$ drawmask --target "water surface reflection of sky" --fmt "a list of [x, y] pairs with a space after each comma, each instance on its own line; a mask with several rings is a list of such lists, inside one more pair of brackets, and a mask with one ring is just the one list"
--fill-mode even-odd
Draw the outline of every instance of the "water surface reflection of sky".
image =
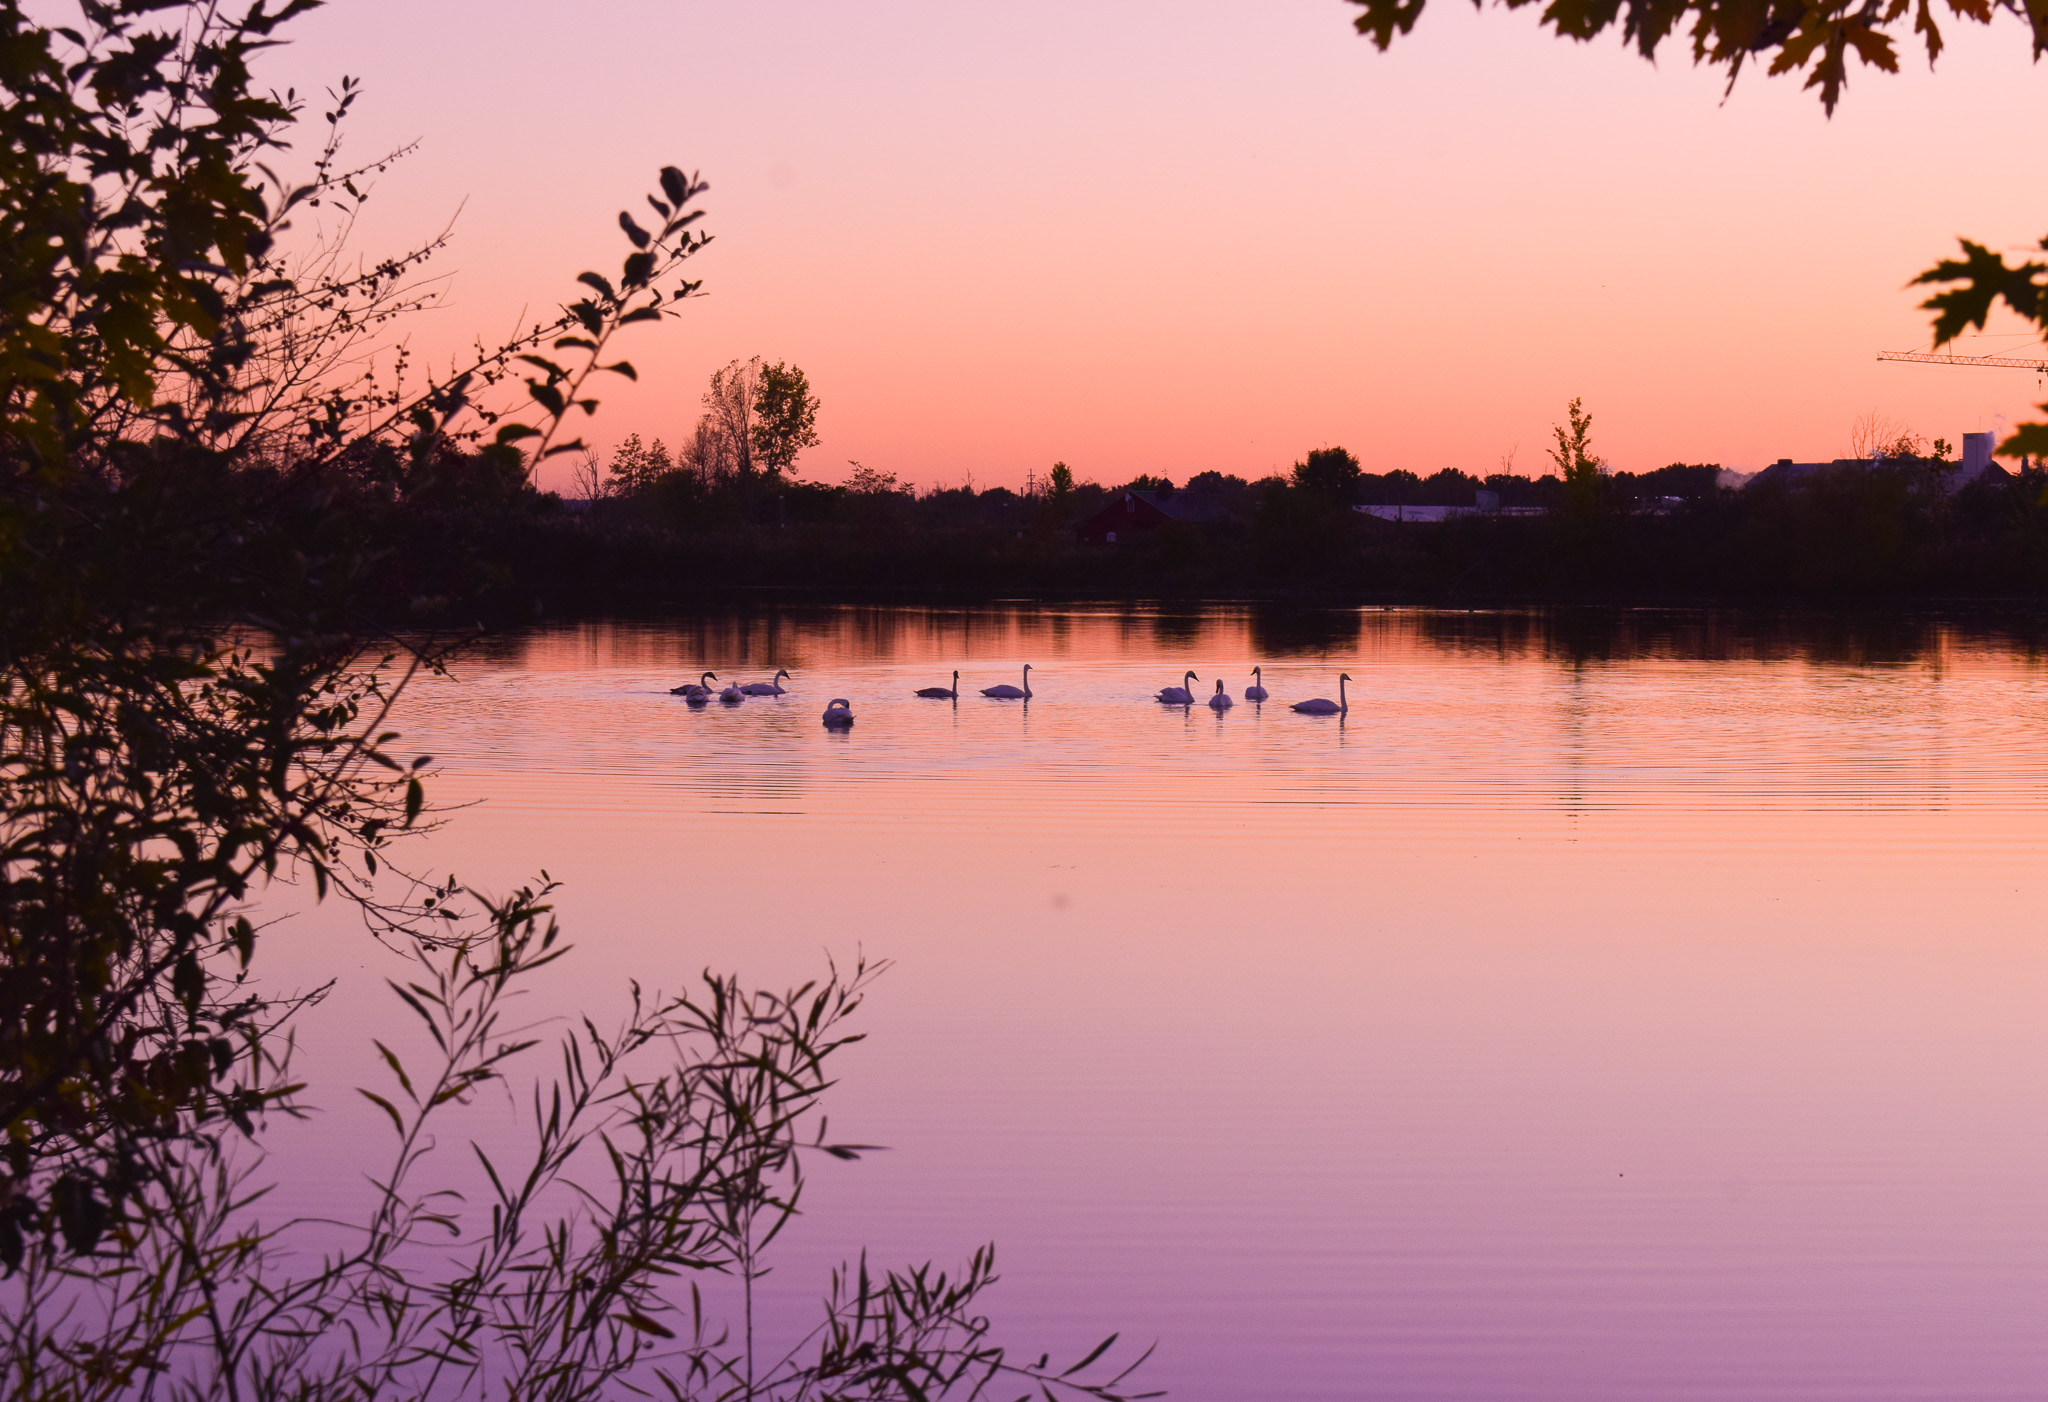
[[[1716, 616], [1012, 609], [804, 610], [551, 627], [496, 641], [417, 698], [408, 735], [444, 761], [437, 797], [479, 801], [433, 839], [435, 864], [499, 889], [546, 866], [578, 950], [534, 996], [537, 1012], [618, 1006], [626, 978], [671, 988], [708, 965], [767, 981], [809, 977], [827, 952], [890, 958], [832, 1111], [839, 1132], [892, 1148], [855, 1165], [823, 1165], [771, 1292], [777, 1319], [804, 1317], [840, 1255], [953, 1260], [993, 1237], [1006, 1278], [991, 1299], [1004, 1335], [1026, 1348], [1084, 1346], [1114, 1327], [1161, 1346], [1149, 1378], [1183, 1399], [2037, 1399], [2048, 1382], [2047, 951], [2048, 671], [2029, 639], [1952, 624], [1747, 620]], [[338, 971], [343, 984], [307, 1031], [322, 1084], [370, 1079], [353, 1040], [390, 1019], [375, 957], [324, 914], [282, 934], [297, 972]], [[351, 1180], [333, 1146], [374, 1130], [338, 1093], [284, 1158], [301, 1199]], [[746, 680], [790, 669], [790, 695], [691, 712], [666, 689], [706, 668]], [[1147, 700], [1189, 668], [1240, 693], [1259, 662], [1275, 701], [1216, 714]], [[1293, 715], [1285, 701], [1334, 693], [1339, 670], [1355, 678], [1343, 721]], [[1034, 663], [1029, 706], [977, 695]], [[910, 697], [959, 666], [968, 696], [955, 705]], [[827, 734], [818, 714], [830, 696], [852, 699], [853, 732]]]

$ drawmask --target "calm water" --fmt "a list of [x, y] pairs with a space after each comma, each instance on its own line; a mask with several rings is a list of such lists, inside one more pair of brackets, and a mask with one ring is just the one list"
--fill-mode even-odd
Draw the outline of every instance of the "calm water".
[[[1027, 1349], [1083, 1347], [1112, 1328], [1160, 1347], [1147, 1379], [1183, 1399], [2037, 1399], [2048, 1393], [2048, 666], [2028, 647], [1940, 624], [1858, 628], [1651, 615], [1572, 620], [1394, 611], [1301, 616], [991, 609], [827, 611], [546, 628], [494, 644], [418, 697], [408, 734], [445, 761], [438, 798], [479, 801], [433, 841], [435, 864], [501, 889], [542, 866], [561, 879], [575, 956], [538, 996], [541, 1011], [618, 1006], [627, 977], [673, 988], [707, 965], [779, 982], [860, 950], [892, 960], [835, 1097], [834, 1130], [891, 1151], [818, 1171], [808, 1214], [770, 1285], [777, 1319], [806, 1316], [827, 1263], [866, 1245], [879, 1260], [955, 1259], [992, 1237], [1006, 1277], [990, 1299], [1004, 1337]], [[387, 1012], [375, 955], [316, 917], [291, 938], [298, 969], [343, 975], [312, 1028], [324, 1081], [372, 1073], [347, 1057]], [[375, 1129], [333, 1091], [328, 1115], [283, 1156], [301, 1199], [352, 1181], [351, 1144]], [[705, 667], [747, 680], [790, 668], [791, 695], [692, 712], [665, 691]], [[1216, 715], [1148, 700], [1189, 668], [1240, 693], [1259, 662], [1276, 701]], [[959, 666], [964, 689], [1012, 680], [1034, 662], [1032, 702], [912, 700]], [[1284, 701], [1334, 693], [1338, 670], [1355, 677], [1346, 719], [1296, 716]], [[830, 696], [853, 700], [853, 732], [826, 733], [818, 714]]]

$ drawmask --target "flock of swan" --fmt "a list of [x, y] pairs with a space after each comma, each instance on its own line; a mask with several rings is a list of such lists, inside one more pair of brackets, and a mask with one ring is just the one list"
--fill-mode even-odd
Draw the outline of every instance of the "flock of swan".
[[[704, 707], [714, 700], [726, 705], [737, 705], [749, 697], [784, 695], [787, 691], [780, 683], [791, 675], [780, 668], [769, 681], [741, 685], [729, 682], [719, 689], [710, 684], [718, 680], [714, 672], [704, 671], [696, 683], [686, 683], [671, 689], [671, 694], [680, 696], [692, 707]], [[1330, 715], [1349, 712], [1345, 687], [1351, 677], [1341, 673], [1338, 679], [1338, 699], [1315, 698], [1293, 703], [1290, 709], [1307, 715]], [[1181, 685], [1162, 688], [1154, 697], [1160, 704], [1189, 707], [1196, 703], [1194, 685], [1199, 679], [1191, 669], [1184, 674]], [[981, 696], [1001, 700], [1033, 698], [1029, 677], [1033, 664], [1025, 663], [1019, 685], [1001, 684], [981, 689]], [[844, 729], [853, 726], [854, 716], [849, 698], [832, 698], [823, 713], [822, 724], [829, 729]], [[926, 699], [958, 701], [960, 672], [954, 670], [950, 685], [919, 688], [913, 695]], [[1252, 682], [1244, 692], [1244, 700], [1256, 704], [1269, 700], [1269, 691], [1263, 686], [1261, 666], [1252, 668]], [[1204, 701], [1218, 713], [1236, 704], [1220, 677], [1213, 692]]]

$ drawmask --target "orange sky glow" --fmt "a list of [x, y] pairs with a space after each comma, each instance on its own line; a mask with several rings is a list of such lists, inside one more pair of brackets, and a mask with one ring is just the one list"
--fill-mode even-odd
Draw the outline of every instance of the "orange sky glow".
[[[704, 299], [625, 346], [641, 380], [609, 384], [590, 441], [687, 434], [711, 368], [750, 354], [801, 364], [822, 400], [821, 444], [798, 463], [801, 476], [837, 482], [852, 458], [918, 485], [1019, 485], [1060, 458], [1085, 479], [1282, 471], [1312, 446], [1344, 444], [1371, 469], [1543, 472], [1548, 430], [1576, 394], [1594, 414], [1594, 447], [1619, 470], [1708, 461], [1739, 469], [1845, 453], [1856, 416], [1877, 409], [1930, 438], [2007, 425], [2048, 394], [2028, 373], [1879, 364], [1877, 350], [1924, 348], [1928, 324], [1906, 282], [1964, 234], [2017, 251], [2048, 230], [2029, 147], [2048, 92], [2017, 21], [1955, 28], [1937, 73], [1858, 74], [1832, 122], [1796, 81], [1746, 76], [1729, 97], [1675, 45], [1654, 68], [1608, 40], [1581, 46], [1539, 32], [1534, 17], [1436, 0], [1412, 36], [1382, 55], [1355, 34], [1339, 0], [1054, 0], [1026, 7], [762, 0], [744, 6], [612, 0], [571, 9], [521, 0], [337, 0], [302, 23], [265, 76], [315, 92], [347, 73], [366, 80], [348, 149], [359, 158], [416, 137], [423, 149], [381, 179], [359, 233], [364, 249], [383, 253], [432, 233], [459, 211], [447, 303], [414, 331], [414, 346], [436, 357], [568, 298], [576, 271], [614, 265], [624, 248], [614, 222], [671, 162], [710, 181]], [[2010, 334], [1965, 351], [2024, 350]]]

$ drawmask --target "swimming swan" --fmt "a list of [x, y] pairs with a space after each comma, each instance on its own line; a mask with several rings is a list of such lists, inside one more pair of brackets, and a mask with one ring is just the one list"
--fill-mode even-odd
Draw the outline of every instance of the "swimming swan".
[[718, 694], [718, 699], [724, 704], [738, 704], [745, 699], [746, 693], [735, 683], [730, 683]]
[[1347, 674], [1340, 674], [1339, 687], [1340, 696], [1338, 702], [1332, 702], [1325, 698], [1318, 698], [1294, 703], [1292, 709], [1298, 712], [1320, 715], [1348, 713], [1348, 703], [1345, 692], [1345, 683], [1350, 680]]
[[1184, 675], [1184, 682], [1182, 686], [1164, 688], [1156, 694], [1156, 698], [1160, 703], [1176, 705], [1192, 705], [1193, 698], [1192, 691], [1187, 684], [1199, 679], [1191, 670]]
[[835, 698], [829, 702], [822, 715], [822, 724], [828, 728], [848, 728], [854, 724], [854, 715], [850, 708], [850, 701], [845, 698]]
[[1255, 666], [1253, 671], [1254, 683], [1246, 689], [1244, 696], [1247, 701], [1256, 702], [1262, 702], [1269, 699], [1269, 693], [1262, 683], [1261, 667]]
[[1216, 690], [1208, 699], [1207, 704], [1213, 709], [1219, 712], [1229, 708], [1234, 704], [1232, 697], [1227, 692], [1223, 681], [1219, 678], [1216, 683]]
[[952, 674], [952, 689], [933, 686], [919, 689], [914, 693], [917, 697], [931, 699], [957, 699], [959, 671], [955, 670]]
[[701, 693], [709, 694], [708, 681], [716, 679], [715, 673], [707, 671], [701, 675], [699, 683], [686, 683], [670, 690], [670, 694], [688, 697]]
[[983, 689], [982, 694], [986, 697], [998, 699], [1028, 699], [1034, 694], [1030, 691], [1028, 674], [1033, 667], [1028, 663], [1023, 666], [1022, 678], [1023, 686], [1019, 687], [1003, 684]]
[[748, 684], [740, 689], [743, 693], [750, 696], [781, 695], [786, 691], [779, 684], [779, 679], [787, 678], [791, 675], [785, 670], [778, 670], [773, 681]]

